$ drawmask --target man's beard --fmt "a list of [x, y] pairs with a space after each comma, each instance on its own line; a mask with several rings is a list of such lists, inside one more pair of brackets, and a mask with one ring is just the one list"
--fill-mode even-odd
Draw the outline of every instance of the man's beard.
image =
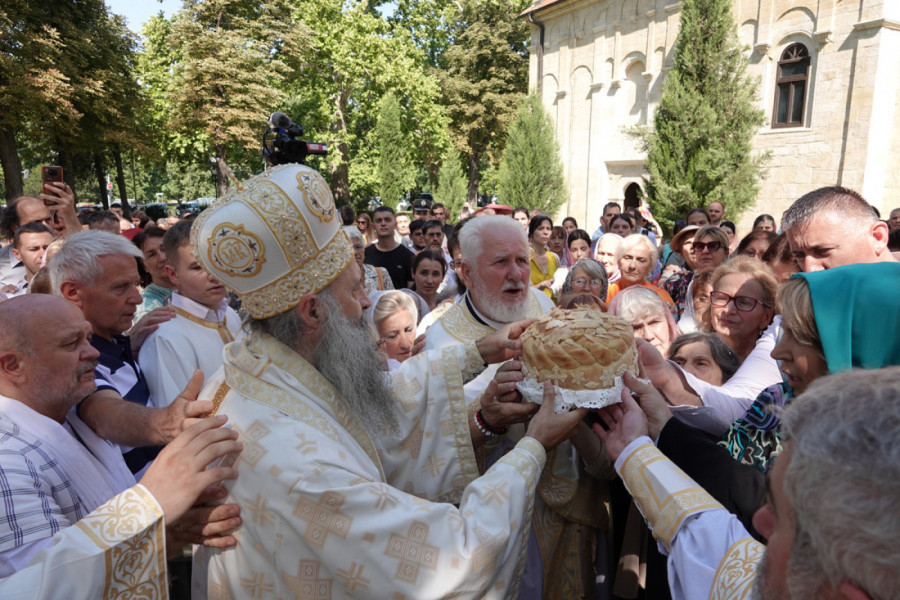
[[42, 365], [37, 371], [32, 382], [35, 396], [43, 401], [56, 406], [68, 404], [74, 406], [96, 390], [96, 381], [80, 382], [83, 374], [94, 371], [98, 363], [98, 360], [82, 361], [78, 367], [75, 379], [66, 381], [61, 379], [59, 372], [49, 365]]
[[370, 329], [364, 317], [354, 323], [345, 316], [340, 305], [329, 293], [318, 295], [325, 305], [327, 313], [321, 334], [321, 339], [315, 351], [314, 366], [332, 385], [345, 404], [372, 432], [389, 437], [394, 435], [398, 429], [396, 402], [385, 367], [383, 358], [378, 350]]
[[[520, 301], [513, 305], [506, 304], [501, 299], [497, 299], [492, 296], [483, 279], [473, 270], [472, 275], [472, 285], [471, 293], [479, 299], [479, 308], [489, 319], [501, 323], [510, 323], [526, 319], [529, 297], [528, 288], [523, 283], [518, 289], [526, 290]], [[512, 289], [516, 284], [504, 283], [502, 289]]]

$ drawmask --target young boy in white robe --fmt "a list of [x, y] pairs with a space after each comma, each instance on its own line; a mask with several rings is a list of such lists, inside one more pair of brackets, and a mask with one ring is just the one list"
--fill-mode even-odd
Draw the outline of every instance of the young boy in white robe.
[[196, 369], [203, 370], [205, 382], [222, 366], [224, 345], [242, 337], [240, 319], [235, 311], [228, 306], [226, 288], [208, 273], [192, 254], [190, 243], [191, 221], [182, 221], [168, 230], [163, 239], [163, 249], [167, 258], [166, 273], [176, 286], [169, 302], [176, 312], [176, 318], [160, 324], [157, 330], [149, 335], [139, 353], [138, 362], [146, 376], [151, 395], [150, 405], [162, 408], [168, 405], [185, 386]]

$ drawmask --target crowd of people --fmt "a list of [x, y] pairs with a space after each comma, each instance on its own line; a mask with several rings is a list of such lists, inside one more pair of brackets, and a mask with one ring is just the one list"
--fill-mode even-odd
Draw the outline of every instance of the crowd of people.
[[[311, 168], [291, 163], [247, 180], [201, 213], [155, 223], [135, 210], [130, 221], [111, 211], [79, 219], [67, 184], [48, 184], [39, 197], [20, 197], [7, 204], [2, 225], [9, 242], [0, 252], [0, 594], [5, 598], [169, 597], [170, 589], [195, 598], [746, 598], [895, 598], [900, 585], [900, 554], [896, 550], [900, 465], [895, 442], [900, 413], [900, 208], [884, 222], [862, 195], [835, 186], [801, 196], [779, 219], [761, 214], [742, 236], [719, 201], [687, 212], [667, 237], [648, 211], [607, 203], [596, 231], [524, 208], [487, 207], [453, 223], [446, 207], [419, 197], [408, 215], [382, 205], [368, 214], [336, 206], [324, 178]], [[542, 405], [523, 401], [519, 335], [533, 320], [555, 308], [587, 308], [616, 315], [631, 324], [640, 361], [639, 373], [627, 373], [621, 402], [600, 410], [554, 413], [554, 387], [546, 384]], [[166, 565], [193, 554], [189, 593]]]

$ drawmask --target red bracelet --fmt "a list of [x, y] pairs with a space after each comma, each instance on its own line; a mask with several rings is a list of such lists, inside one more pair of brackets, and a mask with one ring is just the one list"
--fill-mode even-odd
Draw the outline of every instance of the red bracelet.
[[508, 428], [504, 427], [499, 429], [491, 426], [485, 420], [481, 409], [475, 413], [475, 423], [477, 428], [487, 437], [491, 437], [503, 435], [507, 432]]

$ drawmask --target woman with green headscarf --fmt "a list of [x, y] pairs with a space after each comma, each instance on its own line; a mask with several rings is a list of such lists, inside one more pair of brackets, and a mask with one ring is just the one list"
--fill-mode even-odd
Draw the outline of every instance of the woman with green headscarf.
[[778, 407], [786, 405], [818, 377], [853, 368], [875, 369], [900, 364], [900, 262], [884, 262], [843, 266], [824, 271], [796, 274], [779, 289], [778, 303], [782, 318], [782, 335], [772, 353], [784, 375], [784, 381], [763, 391], [744, 416], [733, 423], [727, 434], [718, 439], [671, 416], [671, 412], [656, 388], [626, 375], [626, 383], [640, 398], [640, 404], [650, 423], [651, 437], [656, 436], [658, 448], [737, 517], [753, 533], [752, 516], [762, 502], [765, 491], [765, 474], [781, 447]]
[[874, 369], [900, 364], [900, 263], [886, 262], [843, 266], [823, 271], [796, 274], [779, 289], [778, 307], [782, 317], [783, 332], [772, 354], [783, 374], [784, 381], [763, 391], [743, 417], [735, 422], [718, 443], [728, 448], [735, 459], [766, 471], [770, 467], [772, 455], [781, 449], [778, 432], [779, 412], [773, 407], [785, 405], [802, 392], [818, 377], [854, 368]]

